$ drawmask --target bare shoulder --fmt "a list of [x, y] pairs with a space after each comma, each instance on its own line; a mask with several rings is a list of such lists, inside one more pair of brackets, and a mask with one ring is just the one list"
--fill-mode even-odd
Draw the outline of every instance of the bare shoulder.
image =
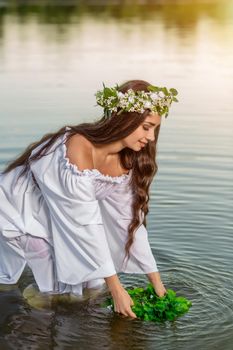
[[83, 135], [77, 133], [77, 134], [71, 136], [66, 142], [66, 147], [67, 151], [66, 156], [71, 164], [75, 164], [78, 168], [80, 170], [88, 169], [92, 169], [93, 167], [93, 162], [92, 158], [91, 145], [90, 141], [86, 139]]

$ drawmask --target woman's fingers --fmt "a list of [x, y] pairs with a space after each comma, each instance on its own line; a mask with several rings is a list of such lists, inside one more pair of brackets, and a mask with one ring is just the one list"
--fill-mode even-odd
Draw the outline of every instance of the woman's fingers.
[[161, 281], [160, 282], [155, 284], [154, 287], [155, 291], [157, 295], [157, 296], [161, 297], [165, 295], [167, 293], [166, 289]]
[[130, 309], [119, 311], [121, 310], [115, 310], [115, 312], [119, 313], [125, 316], [128, 316], [133, 318], [137, 318], [136, 314], [131, 310], [131, 307]]
[[131, 310], [126, 310], [128, 311], [122, 312], [120, 313], [123, 314], [125, 316], [133, 318], [137, 318], [136, 314]]
[[133, 318], [137, 318], [136, 314], [131, 310], [129, 310], [128, 316], [132, 317]]
[[136, 314], [130, 309], [131, 310], [127, 310], [127, 316], [134, 318], [137, 318]]
[[133, 306], [134, 304], [133, 300], [131, 298], [130, 300], [130, 305]]

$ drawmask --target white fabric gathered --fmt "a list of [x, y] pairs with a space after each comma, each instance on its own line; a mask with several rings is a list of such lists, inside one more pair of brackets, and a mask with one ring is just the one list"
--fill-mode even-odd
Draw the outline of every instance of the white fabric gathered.
[[[66, 156], [67, 152], [67, 148], [65, 142], [66, 133], [65, 132], [65, 136], [63, 139], [62, 149], [63, 153], [63, 158], [65, 162], [65, 167], [71, 169], [72, 172], [80, 176], [92, 176], [101, 181], [101, 180], [113, 183], [121, 183], [130, 176], [131, 176], [132, 169], [131, 168], [128, 174], [121, 174], [123, 175], [113, 177], [113, 176], [103, 174], [97, 169], [89, 169], [79, 170], [76, 164], [71, 164], [69, 160]], [[70, 130], [71, 128], [70, 127], [66, 127], [66, 131]]]
[[[40, 291], [59, 293], [70, 292], [81, 295], [84, 287], [97, 286], [104, 283], [104, 278], [120, 272], [131, 273], [148, 273], [158, 271], [157, 265], [150, 247], [148, 239], [148, 232], [142, 223], [136, 231], [134, 243], [131, 248], [131, 255], [126, 265], [124, 261], [125, 253], [124, 249], [128, 233], [128, 226], [132, 218], [132, 210], [133, 192], [129, 184], [132, 171], [127, 174], [115, 177], [102, 174], [98, 169], [87, 169], [81, 170], [66, 157], [65, 133], [53, 145], [48, 154], [31, 163], [30, 171], [16, 183], [17, 177], [22, 168], [18, 167], [6, 174], [0, 174], [0, 283], [12, 284], [17, 282], [27, 262], [30, 266]], [[32, 172], [36, 180], [38, 188], [33, 180]], [[45, 273], [46, 266], [49, 273]], [[37, 147], [32, 153], [37, 152]]]

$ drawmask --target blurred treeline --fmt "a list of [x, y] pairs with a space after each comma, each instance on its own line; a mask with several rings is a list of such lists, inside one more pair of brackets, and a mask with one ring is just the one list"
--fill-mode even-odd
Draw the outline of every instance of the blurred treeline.
[[232, 0], [188, 0], [182, 1], [178, 0], [174, 1], [162, 0], [150, 0], [146, 1], [128, 0], [115, 1], [107, 0], [96, 1], [92, 0], [75, 1], [67, 0], [41, 0], [27, 1], [7, 0], [9, 1], [0, 0], [0, 21], [3, 21], [5, 16], [11, 14], [17, 15], [21, 21], [25, 21], [33, 16], [37, 18], [39, 22], [52, 23], [71, 23], [86, 15], [93, 16], [102, 20], [111, 18], [121, 20], [141, 19], [154, 20], [157, 16], [161, 17], [165, 25], [178, 27], [189, 26], [195, 26], [201, 16], [207, 16], [216, 20], [223, 21], [229, 15], [228, 8], [232, 5]]

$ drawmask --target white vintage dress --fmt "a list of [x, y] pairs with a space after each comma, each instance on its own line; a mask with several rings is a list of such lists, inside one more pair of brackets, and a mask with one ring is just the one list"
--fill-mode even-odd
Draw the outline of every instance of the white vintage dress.
[[[136, 231], [134, 243], [131, 247], [131, 255], [126, 265], [124, 260], [125, 252], [124, 248], [127, 238], [127, 229], [132, 217], [132, 208], [133, 192], [129, 183], [132, 170], [127, 174], [116, 177], [104, 175], [96, 169], [79, 170], [76, 165], [70, 163], [66, 155], [65, 140], [70, 127], [66, 127], [66, 133], [57, 139], [47, 155], [31, 163], [30, 171], [16, 182], [17, 176], [22, 169], [21, 165], [6, 174], [0, 174], [0, 283], [7, 284], [16, 284], [27, 262], [30, 266], [40, 291], [59, 293], [70, 292], [81, 295], [84, 287], [97, 287], [104, 284], [104, 278], [120, 272], [131, 273], [147, 273], [159, 271], [148, 241], [148, 232], [142, 223]], [[38, 185], [33, 180], [33, 174]]]

